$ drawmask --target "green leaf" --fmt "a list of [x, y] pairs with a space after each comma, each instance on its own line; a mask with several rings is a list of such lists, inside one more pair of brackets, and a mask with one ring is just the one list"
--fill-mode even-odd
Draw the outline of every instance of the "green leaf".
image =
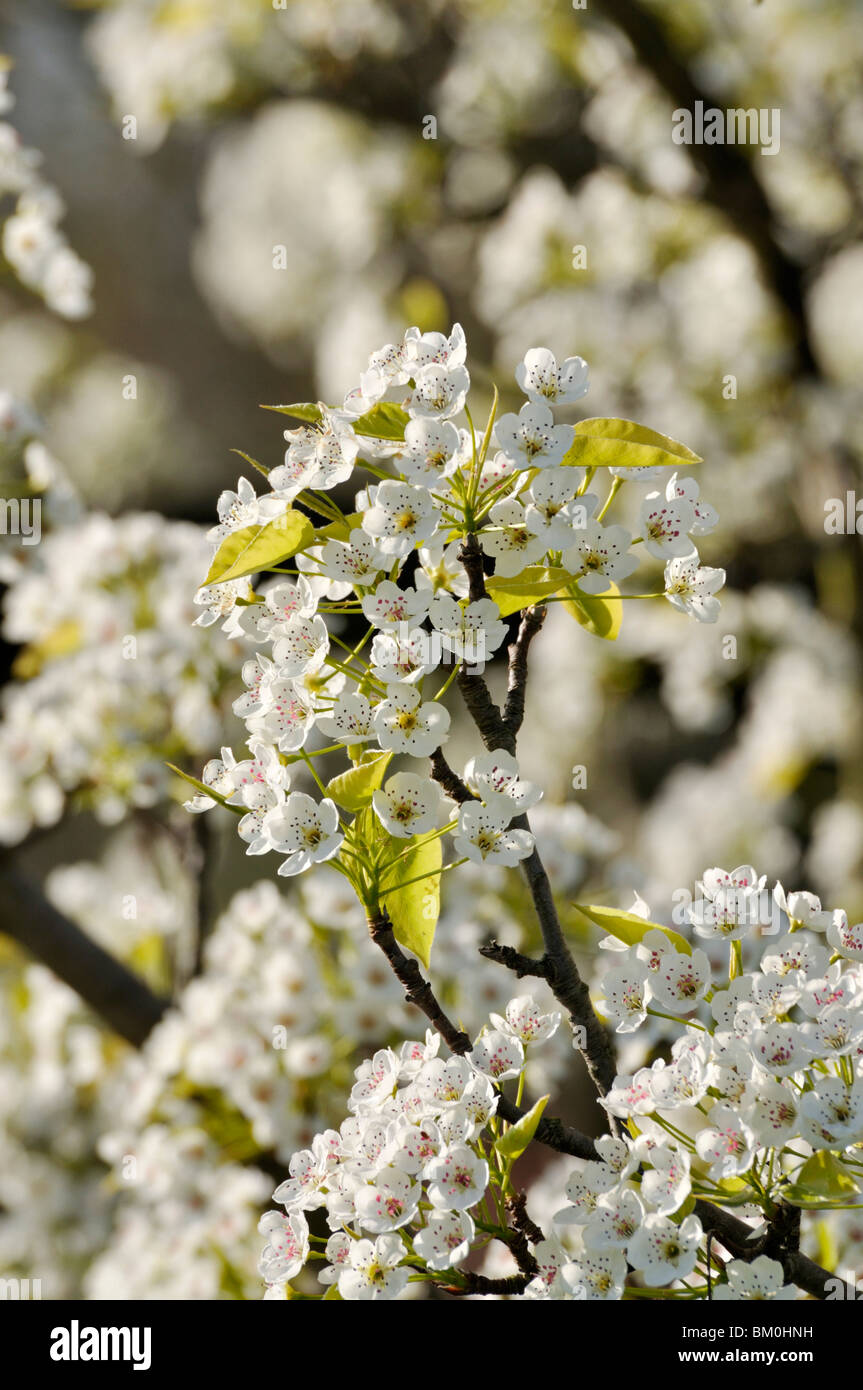
[[850, 1199], [861, 1196], [859, 1186], [833, 1153], [820, 1149], [807, 1160], [797, 1174], [794, 1184], [785, 1193], [787, 1200], [797, 1207], [814, 1208], [847, 1204]]
[[531, 566], [513, 578], [498, 578], [491, 575], [486, 581], [486, 588], [489, 596], [498, 605], [502, 618], [539, 602], [555, 593], [570, 581], [571, 577], [566, 570], [558, 567], [545, 568], [540, 566]]
[[405, 436], [405, 428], [410, 418], [406, 411], [393, 402], [379, 402], [352, 423], [353, 430], [357, 435], [399, 441], [403, 441]]
[[658, 930], [664, 933], [679, 952], [691, 955], [691, 945], [687, 940], [672, 929], [640, 917], [633, 913], [596, 905], [584, 905], [576, 903], [572, 905], [583, 915], [596, 925], [630, 946], [638, 944], [646, 933], [652, 930]]
[[441, 837], [432, 834], [405, 840], [388, 835], [385, 853], [388, 858], [409, 850], [384, 876], [380, 893], [382, 904], [390, 918], [397, 941], [416, 955], [428, 970], [430, 962], [430, 954], [440, 909], [440, 871], [442, 863]]
[[[350, 422], [355, 433], [362, 436], [400, 441], [404, 439], [406, 426], [410, 417], [401, 407], [392, 402], [380, 402], [356, 419]], [[288, 405], [263, 405], [263, 409], [284, 414], [307, 424], [318, 424], [323, 418], [321, 405], [313, 403], [296, 403]]]
[[618, 467], [689, 466], [702, 461], [700, 457], [680, 442], [647, 427], [628, 420], [609, 418], [592, 418], [576, 423], [573, 443], [561, 463], [568, 466], [613, 466]]
[[330, 539], [334, 539], [347, 542], [350, 537], [350, 532], [361, 525], [363, 513], [357, 512], [346, 515], [343, 521], [332, 522], [322, 527], [316, 528], [314, 535], [315, 545], [323, 544]]
[[272, 412], [285, 414], [308, 424], [318, 424], [322, 418], [322, 411], [320, 405], [313, 403], [296, 403], [288, 405], [262, 405], [261, 408]]
[[515, 1124], [509, 1127], [495, 1142], [494, 1149], [505, 1158], [515, 1160], [525, 1151], [535, 1134], [544, 1110], [550, 1098], [549, 1094], [539, 1098], [529, 1111]]
[[203, 782], [167, 761], [165, 765], [180, 778], [195, 788], [198, 792], [202, 793], [236, 815], [243, 816], [246, 812], [245, 808], [230, 805], [224, 797]]
[[326, 1292], [323, 1296], [321, 1301], [343, 1301], [338, 1289], [337, 1282], [329, 1285]]
[[588, 595], [579, 590], [577, 585], [573, 585], [568, 591], [572, 596], [564, 602], [563, 606], [580, 625], [593, 634], [606, 640], [616, 640], [622, 624], [623, 604], [619, 596], [619, 589], [611, 582], [607, 591], [600, 595]]
[[228, 535], [220, 545], [204, 582], [205, 586], [241, 578], [269, 568], [292, 556], [297, 552], [308, 547], [314, 541], [314, 528], [309, 518], [299, 511], [289, 510], [264, 525], [247, 526]]
[[380, 788], [387, 767], [393, 755], [389, 752], [381, 755], [374, 755], [345, 772], [333, 778], [326, 786], [326, 793], [338, 805], [349, 811], [357, 812], [371, 803], [374, 791]]

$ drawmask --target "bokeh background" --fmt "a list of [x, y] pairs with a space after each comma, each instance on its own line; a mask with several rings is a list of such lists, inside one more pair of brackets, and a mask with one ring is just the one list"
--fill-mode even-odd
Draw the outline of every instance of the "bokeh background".
[[[588, 359], [592, 383], [583, 414], [628, 416], [683, 440], [701, 455], [700, 486], [722, 518], [701, 553], [729, 575], [718, 625], [701, 627], [661, 603], [632, 605], [615, 644], [591, 638], [554, 610], [535, 648], [521, 765], [547, 792], [536, 824], [560, 899], [629, 904], [637, 890], [660, 921], [705, 867], [741, 863], [863, 915], [860, 668], [863, 615], [862, 537], [825, 530], [825, 503], [863, 489], [863, 13], [855, 0], [587, 0], [284, 0], [131, 0], [89, 5], [3, 0], [1, 42], [15, 104], [2, 116], [21, 138], [0, 142], [0, 218], [15, 215], [24, 149], [42, 152], [38, 175], [63, 197], [62, 236], [92, 270], [92, 304], [22, 283], [13, 254], [0, 261], [0, 492], [42, 497], [42, 543], [0, 537], [4, 590], [0, 742], [0, 1273], [42, 1279], [44, 1297], [258, 1298], [256, 1220], [285, 1161], [320, 1125], [339, 1120], [352, 1064], [377, 1044], [419, 1032], [367, 943], [355, 909], [320, 875], [282, 896], [225, 826], [188, 817], [166, 759], [193, 771], [239, 733], [231, 713], [240, 656], [217, 631], [190, 627], [219, 491], [237, 483], [237, 447], [271, 465], [281, 460], [281, 425], [260, 403], [342, 398], [372, 351], [414, 322], [425, 330], [465, 325], [475, 388], [513, 396], [512, 369], [532, 344]], [[509, 997], [509, 983], [475, 954], [486, 932], [526, 940], [526, 906], [508, 878], [473, 876], [446, 900], [433, 968], [470, 1027]], [[141, 1048], [86, 1007], [59, 963], [81, 951], [75, 925], [174, 1006]], [[695, 104], [780, 110], [781, 149], [674, 144], [671, 112]], [[563, 1114], [594, 1130], [598, 1120], [565, 1038], [535, 1071]], [[587, 970], [596, 968], [595, 942], [571, 914], [570, 928]], [[554, 1165], [529, 1173], [537, 1207], [554, 1187]], [[471, 753], [469, 730], [455, 729], [454, 758]], [[270, 1045], [276, 1022], [290, 1033], [283, 1053]], [[587, 768], [587, 788], [572, 790], [574, 765]], [[832, 1239], [859, 1235], [837, 1219]]]

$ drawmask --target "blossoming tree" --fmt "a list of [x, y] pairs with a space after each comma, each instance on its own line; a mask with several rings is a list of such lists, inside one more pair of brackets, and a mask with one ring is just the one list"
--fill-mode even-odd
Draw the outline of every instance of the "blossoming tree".
[[[343, 404], [275, 406], [300, 422], [260, 498], [246, 479], [220, 499], [212, 566], [197, 597], [203, 626], [217, 621], [258, 648], [242, 668], [246, 690], [233, 707], [246, 724], [248, 756], [238, 761], [229, 749], [205, 767], [189, 811], [228, 808], [251, 855], [275, 854], [283, 878], [320, 866], [343, 876], [363, 906], [371, 938], [428, 1024], [424, 1039], [378, 1051], [358, 1068], [344, 1123], [295, 1154], [260, 1229], [267, 1241], [260, 1264], [269, 1299], [302, 1296], [290, 1283], [314, 1260], [328, 1299], [395, 1299], [414, 1283], [432, 1284], [448, 1293], [574, 1299], [827, 1297], [831, 1276], [799, 1252], [801, 1212], [855, 1202], [863, 1126], [861, 930], [805, 892], [768, 894], [752, 867], [707, 871], [684, 918], [704, 943], [654, 922], [641, 901], [629, 912], [582, 904], [613, 956], [596, 1009], [573, 958], [528, 816], [543, 789], [521, 778], [517, 756], [531, 645], [554, 602], [594, 635], [614, 636], [627, 599], [665, 599], [703, 623], [716, 621], [724, 572], [700, 566], [695, 541], [719, 520], [687, 469], [701, 460], [682, 444], [628, 421], [603, 418], [556, 424], [555, 409], [576, 404], [588, 390], [588, 364], [532, 348], [515, 374], [526, 401], [517, 413], [499, 414], [496, 390], [484, 427], [471, 419], [465, 337], [457, 324], [448, 337], [412, 329], [376, 354]], [[435, 989], [432, 957], [441, 879], [470, 862], [521, 870], [544, 942], [541, 956], [529, 956], [490, 939], [481, 953], [518, 977], [546, 980], [560, 1008], [549, 1010], [520, 993], [472, 1039], [449, 1017]], [[594, 1141], [544, 1114], [549, 1097], [524, 1097], [526, 1060], [566, 1019], [606, 1117], [607, 1133]], [[513, 1164], [535, 1142], [578, 1159], [547, 1230], [536, 1225], [513, 1179]], [[618, 1070], [613, 1036], [634, 1033], [650, 1014], [675, 1024], [671, 1055], [628, 1075]], [[444, 755], [452, 717], [444, 698], [456, 688], [475, 727], [479, 748], [459, 773]], [[620, 490], [646, 481], [636, 536], [609, 519]], [[476, 1273], [469, 1256], [496, 1241], [510, 1250], [516, 1272], [497, 1278]], [[623, 591], [641, 559], [664, 562], [664, 587], [646, 592]], [[505, 645], [512, 625], [505, 700], [496, 704], [484, 668]], [[346, 516], [332, 494], [358, 472], [367, 476]], [[318, 760], [342, 754], [347, 767], [324, 783]], [[291, 789], [292, 771], [303, 768], [318, 795]]]

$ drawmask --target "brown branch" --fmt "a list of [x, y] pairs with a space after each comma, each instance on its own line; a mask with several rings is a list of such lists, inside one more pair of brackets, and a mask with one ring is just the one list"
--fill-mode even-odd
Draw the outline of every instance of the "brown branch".
[[[545, 975], [553, 992], [583, 1036], [583, 1044], [576, 1039], [590, 1075], [601, 1097], [612, 1087], [616, 1073], [615, 1054], [610, 1035], [594, 1011], [587, 986], [581, 978], [564, 936], [545, 869], [535, 844], [531, 855], [520, 863], [530, 891], [543, 938]], [[510, 694], [507, 701], [512, 723], [507, 723], [491, 697], [484, 678], [460, 668], [458, 681], [465, 703], [488, 752], [502, 747], [514, 757], [516, 750], [516, 731], [523, 715], [529, 645], [545, 617], [541, 606], [524, 615], [516, 642], [510, 650]], [[468, 579], [470, 601], [487, 597], [484, 574], [484, 554], [476, 534], [467, 535], [458, 554]], [[526, 813], [513, 819], [512, 826], [532, 833]], [[613, 1134], [620, 1130], [615, 1118], [609, 1115], [609, 1126]]]
[[477, 799], [461, 779], [450, 766], [440, 748], [430, 756], [431, 774], [449, 797], [458, 804]]
[[494, 940], [478, 948], [479, 952], [484, 958], [504, 966], [515, 974], [518, 979], [527, 977], [550, 978], [550, 967], [545, 958], [535, 959], [524, 954], [511, 947], [500, 944]]
[[753, 1240], [754, 1229], [727, 1211], [701, 1198], [695, 1201], [694, 1211], [704, 1230], [723, 1245], [734, 1257], [749, 1262], [762, 1253], [767, 1253], [782, 1264], [786, 1280], [819, 1299], [825, 1299], [841, 1286], [844, 1297], [853, 1298], [855, 1294], [846, 1283], [799, 1252], [795, 1245], [799, 1238], [799, 1210], [781, 1205], [777, 1219], [770, 1223], [766, 1234]]
[[422, 1011], [453, 1052], [460, 1056], [471, 1050], [472, 1042], [468, 1035], [457, 1028], [448, 1017], [438, 1001], [430, 984], [424, 977], [416, 961], [405, 954], [397, 942], [388, 916], [383, 909], [374, 916], [367, 919], [371, 939], [383, 952], [397, 978], [404, 988], [407, 1001]]
[[534, 1244], [540, 1243], [544, 1238], [543, 1232], [529, 1217], [526, 1205], [526, 1194], [522, 1191], [507, 1199], [506, 1209], [515, 1230], [524, 1236], [526, 1240]]
[[0, 873], [0, 929], [38, 959], [80, 996], [117, 1034], [136, 1047], [140, 1047], [169, 1007], [168, 1001], [156, 996], [142, 980], [62, 914], [27, 879], [5, 867]]
[[[599, 1155], [593, 1139], [577, 1130], [566, 1125], [557, 1118], [543, 1115], [535, 1132], [535, 1137], [540, 1143], [558, 1153], [585, 1160], [599, 1160]], [[529, 1112], [516, 1104], [500, 1093], [496, 1114], [509, 1124], [515, 1124]]]
[[531, 642], [540, 630], [545, 620], [547, 609], [541, 606], [525, 609], [519, 628], [516, 640], [508, 649], [509, 661], [508, 690], [503, 712], [503, 722], [514, 739], [517, 735], [524, 719], [526, 690], [528, 674], [528, 655]]
[[520, 1273], [500, 1278], [491, 1278], [466, 1270], [463, 1274], [464, 1283], [460, 1285], [442, 1285], [443, 1290], [453, 1296], [462, 1297], [472, 1294], [517, 1295], [523, 1293], [532, 1276]]

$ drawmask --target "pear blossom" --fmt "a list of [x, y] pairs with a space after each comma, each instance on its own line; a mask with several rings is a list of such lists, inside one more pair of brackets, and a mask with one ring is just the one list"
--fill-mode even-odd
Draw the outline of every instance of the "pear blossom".
[[433, 499], [425, 489], [399, 480], [388, 480], [368, 489], [369, 506], [363, 510], [362, 529], [375, 540], [380, 551], [388, 557], [404, 557], [419, 545], [427, 543], [435, 534], [438, 528], [438, 513]]
[[387, 698], [375, 707], [372, 720], [374, 730], [382, 750], [422, 757], [432, 754], [447, 739], [450, 721], [449, 711], [440, 703], [432, 702], [423, 703], [419, 692], [414, 686], [396, 684], [389, 686]]
[[447, 1211], [429, 1213], [425, 1226], [419, 1231], [414, 1239], [414, 1251], [430, 1270], [439, 1271], [456, 1267], [468, 1257], [475, 1232], [475, 1223], [467, 1211]]
[[422, 1189], [404, 1170], [391, 1166], [383, 1168], [373, 1175], [369, 1184], [361, 1187], [356, 1194], [355, 1205], [357, 1219], [364, 1229], [376, 1234], [395, 1230], [414, 1220], [416, 1216]]
[[359, 527], [350, 532], [350, 540], [344, 541], [334, 538], [328, 540], [321, 550], [319, 564], [320, 572], [331, 580], [345, 582], [354, 587], [372, 585], [380, 571], [388, 568], [390, 560], [379, 548], [372, 537]]
[[784, 1301], [796, 1299], [797, 1292], [793, 1285], [785, 1285], [782, 1264], [764, 1255], [760, 1255], [751, 1261], [733, 1260], [727, 1262], [724, 1271], [727, 1282], [715, 1285], [713, 1289], [713, 1298], [719, 1300], [736, 1300], [759, 1301], [779, 1300]]
[[435, 630], [441, 633], [444, 648], [457, 659], [473, 666], [485, 662], [498, 649], [507, 636], [507, 626], [500, 619], [500, 609], [491, 599], [486, 598], [467, 603], [463, 607], [450, 595], [438, 593], [431, 601], [427, 614]]
[[459, 808], [458, 829], [454, 836], [454, 847], [459, 857], [465, 857], [476, 863], [491, 861], [510, 866], [529, 856], [533, 852], [534, 840], [531, 832], [521, 829], [507, 829], [511, 813], [469, 801]]
[[408, 412], [415, 417], [432, 417], [445, 420], [459, 414], [463, 409], [470, 384], [470, 379], [466, 368], [459, 364], [444, 364], [431, 362], [420, 366], [414, 372], [415, 387], [408, 405]]
[[409, 773], [397, 773], [388, 780], [383, 788], [373, 792], [373, 805], [375, 812], [387, 830], [398, 838], [409, 838], [415, 835], [421, 835], [437, 828], [446, 821], [449, 803], [445, 800], [437, 783], [429, 778]]
[[519, 387], [530, 400], [538, 404], [546, 403], [558, 406], [573, 405], [587, 393], [589, 384], [589, 368], [583, 358], [576, 356], [567, 358], [559, 364], [555, 356], [548, 348], [531, 348], [516, 369], [515, 376]]
[[471, 1054], [471, 1061], [476, 1068], [497, 1083], [517, 1075], [524, 1064], [524, 1048], [520, 1038], [512, 1033], [491, 1029], [478, 1037]]
[[559, 466], [572, 443], [574, 432], [572, 426], [555, 424], [552, 412], [546, 404], [535, 404], [529, 400], [517, 414], [503, 414], [495, 423], [495, 435], [501, 452], [518, 469], [546, 468]]
[[673, 606], [704, 623], [711, 623], [717, 620], [720, 610], [720, 601], [714, 596], [725, 584], [726, 572], [722, 569], [701, 566], [697, 550], [689, 554], [672, 558], [666, 564], [664, 574], [665, 596]]
[[329, 712], [316, 715], [316, 726], [323, 734], [346, 744], [356, 744], [365, 742], [374, 737], [374, 731], [372, 727], [372, 706], [365, 696], [355, 692], [340, 694]]
[[304, 1216], [299, 1211], [287, 1216], [280, 1212], [270, 1211], [261, 1217], [258, 1228], [261, 1234], [267, 1237], [267, 1243], [260, 1259], [259, 1272], [266, 1283], [286, 1282], [296, 1277], [308, 1259], [310, 1247], [308, 1225]]
[[715, 508], [700, 498], [700, 488], [697, 479], [691, 476], [681, 477], [676, 471], [668, 481], [665, 494], [667, 500], [683, 499], [691, 505], [694, 518], [689, 534], [704, 535], [714, 530], [719, 520], [719, 515]]
[[572, 532], [572, 543], [563, 551], [562, 564], [578, 581], [579, 588], [586, 594], [601, 594], [613, 584], [619, 584], [638, 567], [637, 558], [628, 552], [632, 542], [631, 534], [620, 525], [604, 526], [596, 521], [588, 520], [585, 526]]
[[519, 1039], [523, 1045], [544, 1042], [554, 1035], [560, 1023], [561, 1015], [559, 1011], [545, 1011], [530, 994], [511, 999], [506, 1006], [504, 1017], [490, 1012], [490, 1020], [496, 1029], [504, 1035], [509, 1034]]
[[400, 588], [388, 580], [383, 580], [377, 586], [374, 593], [364, 597], [362, 601], [362, 610], [368, 621], [380, 628], [387, 628], [406, 623], [418, 624], [426, 616], [429, 606], [429, 598], [427, 594], [412, 588]]
[[403, 1243], [396, 1234], [384, 1234], [375, 1240], [361, 1239], [352, 1243], [346, 1266], [341, 1269], [337, 1283], [339, 1294], [345, 1301], [378, 1301], [396, 1298], [406, 1287], [410, 1271], [409, 1267], [401, 1263], [406, 1253]]
[[696, 1151], [700, 1159], [708, 1165], [709, 1176], [716, 1182], [742, 1175], [751, 1166], [757, 1147], [755, 1138], [732, 1106], [717, 1102], [708, 1113], [708, 1126], [700, 1131], [696, 1138]]
[[440, 1211], [464, 1211], [475, 1205], [482, 1199], [489, 1181], [489, 1169], [486, 1161], [478, 1157], [469, 1146], [463, 1144], [450, 1147], [431, 1160], [424, 1171], [428, 1184], [428, 1197], [433, 1206]]
[[336, 853], [341, 845], [343, 837], [338, 828], [338, 811], [333, 801], [327, 798], [318, 803], [304, 793], [293, 792], [265, 818], [263, 832], [276, 852], [287, 856], [277, 871], [280, 876], [291, 876], [304, 871], [312, 864], [326, 861]]
[[670, 1219], [657, 1213], [648, 1213], [629, 1245], [628, 1256], [630, 1262], [641, 1274], [647, 1287], [658, 1287], [691, 1274], [696, 1264], [698, 1249], [703, 1233], [700, 1221], [695, 1215], [689, 1215], [677, 1226]]
[[646, 550], [657, 559], [665, 560], [674, 557], [689, 555], [693, 547], [688, 535], [694, 521], [694, 514], [691, 503], [682, 497], [668, 501], [658, 492], [648, 494], [641, 504], [638, 530], [644, 542]]
[[541, 560], [546, 550], [545, 540], [533, 534], [527, 525], [524, 509], [516, 497], [494, 503], [488, 516], [493, 528], [482, 532], [482, 542], [484, 551], [495, 559], [495, 573], [501, 577], [514, 577], [526, 567]]
[[627, 1271], [626, 1259], [622, 1252], [615, 1250], [584, 1250], [577, 1260], [562, 1270], [564, 1279], [571, 1289], [573, 1298], [589, 1301], [616, 1301], [621, 1298]]
[[651, 988], [659, 1008], [674, 1013], [689, 1013], [703, 997], [710, 985], [711, 975], [710, 965], [706, 954], [697, 948], [690, 956], [679, 952], [663, 954], [658, 970], [651, 976]]
[[405, 428], [405, 449], [398, 457], [399, 468], [409, 482], [429, 487], [436, 486], [457, 471], [461, 462], [461, 433], [450, 420], [439, 420], [425, 416], [416, 416], [409, 421]]
[[519, 767], [516, 758], [505, 750], [499, 748], [474, 756], [465, 766], [464, 779], [467, 786], [487, 807], [511, 818], [526, 811], [540, 800], [543, 794], [540, 788], [529, 782], [519, 780]]

